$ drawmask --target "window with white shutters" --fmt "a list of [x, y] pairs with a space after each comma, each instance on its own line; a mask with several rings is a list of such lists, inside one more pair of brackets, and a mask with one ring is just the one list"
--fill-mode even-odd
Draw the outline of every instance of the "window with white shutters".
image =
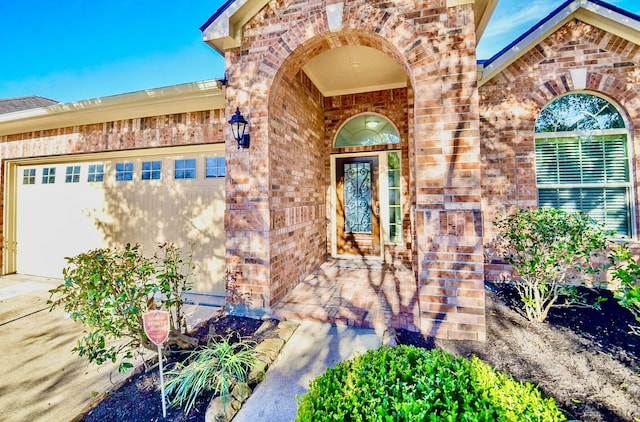
[[560, 97], [544, 108], [536, 122], [536, 174], [539, 206], [556, 208], [571, 212], [582, 212], [624, 237], [633, 234], [630, 165], [628, 142], [628, 133], [622, 117], [612, 104], [600, 97], [582, 93]]

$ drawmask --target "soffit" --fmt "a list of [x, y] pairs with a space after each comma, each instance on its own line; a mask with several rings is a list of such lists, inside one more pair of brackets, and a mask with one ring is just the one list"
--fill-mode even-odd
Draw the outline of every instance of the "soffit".
[[399, 88], [407, 86], [407, 76], [405, 71], [394, 59], [382, 52], [371, 47], [359, 46], [346, 46], [328, 50], [311, 59], [302, 69], [325, 97], [362, 92]]
[[587, 0], [575, 0], [562, 6], [522, 36], [486, 62], [480, 64], [479, 87], [490, 80], [564, 25], [571, 20], [576, 19], [625, 39], [640, 46], [640, 21], [635, 15], [625, 12], [620, 9], [607, 6]]
[[204, 41], [217, 51], [223, 55], [225, 50], [232, 48], [236, 48], [241, 45], [242, 33], [242, 27], [267, 4], [270, 0], [227, 0], [200, 28]]
[[50, 106], [0, 115], [0, 135], [6, 135], [105, 122], [162, 115], [218, 109], [225, 109], [224, 92], [217, 79], [142, 91], [120, 95], [69, 103], [57, 104]]

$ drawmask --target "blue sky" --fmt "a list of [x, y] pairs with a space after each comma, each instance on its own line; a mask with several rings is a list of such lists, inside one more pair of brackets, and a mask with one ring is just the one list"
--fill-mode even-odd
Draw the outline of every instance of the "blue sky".
[[[479, 59], [488, 59], [541, 20], [559, 6], [566, 0], [500, 0], [478, 46], [477, 54]], [[640, 0], [604, 0], [608, 3], [635, 14], [640, 15]]]
[[[86, 0], [0, 0], [0, 56], [3, 60], [0, 66], [0, 98], [38, 95], [64, 103], [222, 77], [224, 73], [224, 63], [222, 57], [202, 41], [199, 28], [220, 6], [224, 0], [197, 1], [193, 0], [170, 1], [166, 0], [110, 0], [106, 1]], [[479, 59], [489, 58], [561, 4], [564, 0], [500, 0], [479, 46]], [[610, 0], [610, 3], [640, 15], [640, 2], [636, 0]]]

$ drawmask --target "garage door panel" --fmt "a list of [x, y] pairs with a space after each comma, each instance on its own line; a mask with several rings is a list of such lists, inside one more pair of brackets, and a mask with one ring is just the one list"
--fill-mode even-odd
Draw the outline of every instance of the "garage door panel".
[[[23, 166], [36, 169], [36, 184], [25, 185], [18, 179], [16, 214], [17, 272], [59, 278], [66, 263], [64, 258], [99, 247], [111, 247], [128, 243], [140, 243], [146, 256], [150, 256], [158, 250], [157, 245], [165, 242], [174, 243], [186, 251], [193, 245], [193, 260], [196, 267], [194, 277], [195, 293], [224, 296], [225, 239], [223, 218], [225, 205], [224, 192], [224, 177], [205, 178], [204, 161], [215, 153], [192, 154], [184, 154], [178, 157], [196, 160], [198, 170], [196, 179], [179, 180], [174, 178], [174, 164], [176, 156], [133, 157], [124, 159], [103, 160], [99, 163], [104, 167], [104, 179], [99, 182], [89, 182], [89, 166], [97, 163], [87, 162]], [[142, 162], [162, 161], [162, 173], [153, 175], [159, 179], [142, 179]], [[133, 174], [130, 180], [115, 181], [117, 163], [133, 162]], [[81, 165], [79, 181], [72, 183], [66, 183], [67, 167]], [[42, 183], [44, 168], [55, 168], [56, 177], [54, 183]], [[19, 177], [23, 176], [22, 166], [18, 172]]]
[[34, 184], [19, 191], [16, 211], [18, 231], [17, 244], [17, 272], [60, 278], [62, 274], [61, 270], [66, 264], [65, 257], [78, 254], [104, 242], [104, 238], [86, 217], [91, 207], [99, 206], [103, 197], [101, 192], [86, 186], [67, 186], [57, 183], [51, 184]]
[[192, 195], [190, 206], [182, 227], [182, 232], [194, 247], [194, 260], [199, 266], [198, 270], [203, 274], [196, 281], [196, 290], [200, 292], [221, 289], [224, 293], [224, 283], [220, 286], [215, 286], [216, 281], [225, 271], [225, 242], [224, 223], [223, 219], [225, 203], [223, 192], [224, 187], [223, 183], [219, 183], [217, 187], [205, 191], [198, 195]]

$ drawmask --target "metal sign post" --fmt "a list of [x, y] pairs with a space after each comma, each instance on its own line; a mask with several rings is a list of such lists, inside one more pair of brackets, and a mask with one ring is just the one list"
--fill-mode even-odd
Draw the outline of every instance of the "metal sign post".
[[170, 317], [169, 312], [155, 310], [143, 314], [143, 324], [145, 333], [151, 342], [157, 345], [158, 351], [162, 404], [163, 418], [166, 418], [166, 404], [164, 388], [163, 365], [161, 346], [167, 339], [170, 331]]

